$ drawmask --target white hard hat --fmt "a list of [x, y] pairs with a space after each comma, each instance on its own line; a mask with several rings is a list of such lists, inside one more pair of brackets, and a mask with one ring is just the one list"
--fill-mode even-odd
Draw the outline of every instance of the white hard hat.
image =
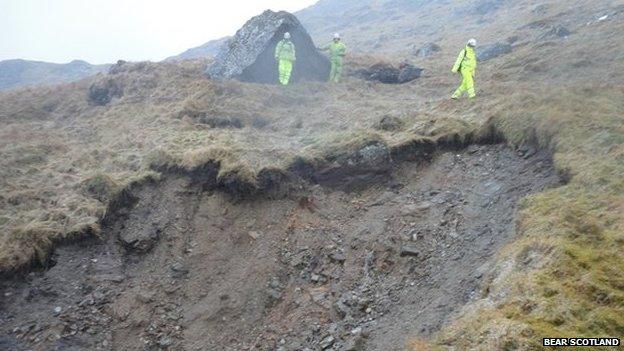
[[340, 39], [341, 37], [339, 33], [334, 33], [333, 38], [336, 39]]
[[477, 40], [473, 38], [469, 39], [467, 43], [469, 46], [476, 47], [477, 45]]
[[289, 32], [285, 32], [287, 33], [284, 33], [284, 38], [286, 39], [290, 39], [291, 37], [290, 33]]

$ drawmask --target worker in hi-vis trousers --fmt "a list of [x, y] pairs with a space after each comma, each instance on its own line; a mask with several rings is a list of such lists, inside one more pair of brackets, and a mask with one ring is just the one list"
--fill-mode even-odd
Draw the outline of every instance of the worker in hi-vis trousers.
[[294, 45], [291, 40], [291, 35], [287, 31], [284, 35], [284, 39], [279, 42], [276, 47], [275, 52], [275, 58], [278, 62], [279, 78], [279, 82], [283, 85], [287, 85], [289, 84], [294, 62], [296, 61], [296, 50]]
[[477, 60], [475, 50], [477, 44], [476, 39], [470, 39], [464, 49], [460, 53], [452, 69], [453, 74], [458, 72], [462, 75], [462, 80], [461, 84], [452, 96], [452, 99], [459, 99], [464, 92], [468, 93], [469, 98], [475, 98], [476, 95], [474, 83], [474, 78], [477, 65]]
[[333, 38], [333, 42], [328, 46], [318, 49], [324, 51], [329, 51], [331, 66], [330, 74], [329, 78], [329, 82], [334, 83], [338, 83], [341, 77], [343, 69], [343, 60], [346, 55], [347, 48], [343, 41], [342, 41], [339, 33], [335, 33]]

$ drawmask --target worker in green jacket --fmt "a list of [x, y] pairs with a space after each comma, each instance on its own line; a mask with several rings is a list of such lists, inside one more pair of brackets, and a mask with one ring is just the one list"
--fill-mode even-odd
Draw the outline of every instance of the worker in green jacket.
[[279, 78], [279, 82], [283, 85], [288, 85], [289, 83], [294, 62], [296, 61], [296, 51], [295, 46], [292, 42], [290, 33], [286, 32], [284, 35], [284, 39], [279, 42], [276, 47], [275, 52], [275, 58], [278, 62]]
[[453, 74], [459, 72], [462, 77], [462, 83], [452, 96], [452, 99], [459, 99], [464, 92], [467, 92], [470, 98], [474, 98], [476, 96], [474, 82], [474, 76], [476, 71], [477, 63], [475, 48], [477, 44], [476, 39], [470, 39], [464, 49], [460, 53], [452, 69]]
[[338, 83], [340, 80], [343, 68], [343, 60], [346, 54], [347, 49], [345, 44], [342, 42], [341, 37], [339, 33], [335, 33], [333, 38], [333, 42], [329, 46], [318, 49], [325, 51], [329, 51], [331, 65], [331, 69], [329, 78], [329, 82]]

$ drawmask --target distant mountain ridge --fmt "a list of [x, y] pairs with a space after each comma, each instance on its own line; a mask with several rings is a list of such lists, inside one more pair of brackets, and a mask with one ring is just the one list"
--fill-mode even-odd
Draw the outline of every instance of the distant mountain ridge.
[[185, 51], [180, 54], [173, 56], [169, 57], [164, 61], [170, 61], [192, 59], [204, 58], [209, 57], [214, 57], [218, 52], [221, 46], [231, 38], [229, 36], [218, 39], [210, 41], [204, 44], [197, 47], [191, 48]]
[[75, 81], [98, 73], [107, 71], [110, 65], [106, 64], [102, 65], [93, 65], [81, 60], [75, 60], [65, 64], [60, 64], [37, 61], [32, 61], [20, 59], [0, 61], [0, 90], [5, 90], [41, 84], [54, 84]]

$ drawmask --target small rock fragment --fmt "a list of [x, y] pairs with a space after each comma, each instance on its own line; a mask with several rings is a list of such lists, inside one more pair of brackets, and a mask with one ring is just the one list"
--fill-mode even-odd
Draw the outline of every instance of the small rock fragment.
[[172, 345], [173, 344], [173, 340], [171, 338], [164, 336], [166, 337], [161, 337], [158, 342], [160, 347], [168, 347]]
[[337, 251], [331, 254], [331, 259], [336, 262], [341, 263], [345, 262], [346, 261], [346, 257], [344, 253], [340, 251]]
[[321, 341], [320, 345], [323, 350], [330, 348], [335, 343], [335, 339], [334, 337], [330, 335]]
[[363, 350], [364, 344], [364, 340], [362, 336], [361, 335], [357, 335], [356, 337], [347, 341], [340, 350], [343, 351], [359, 351]]
[[417, 257], [420, 255], [420, 251], [417, 249], [409, 246], [405, 246], [401, 248], [400, 256], [404, 257], [406, 256]]
[[327, 293], [323, 291], [312, 291], [311, 294], [312, 300], [317, 303], [322, 301], [326, 299], [327, 295]]

